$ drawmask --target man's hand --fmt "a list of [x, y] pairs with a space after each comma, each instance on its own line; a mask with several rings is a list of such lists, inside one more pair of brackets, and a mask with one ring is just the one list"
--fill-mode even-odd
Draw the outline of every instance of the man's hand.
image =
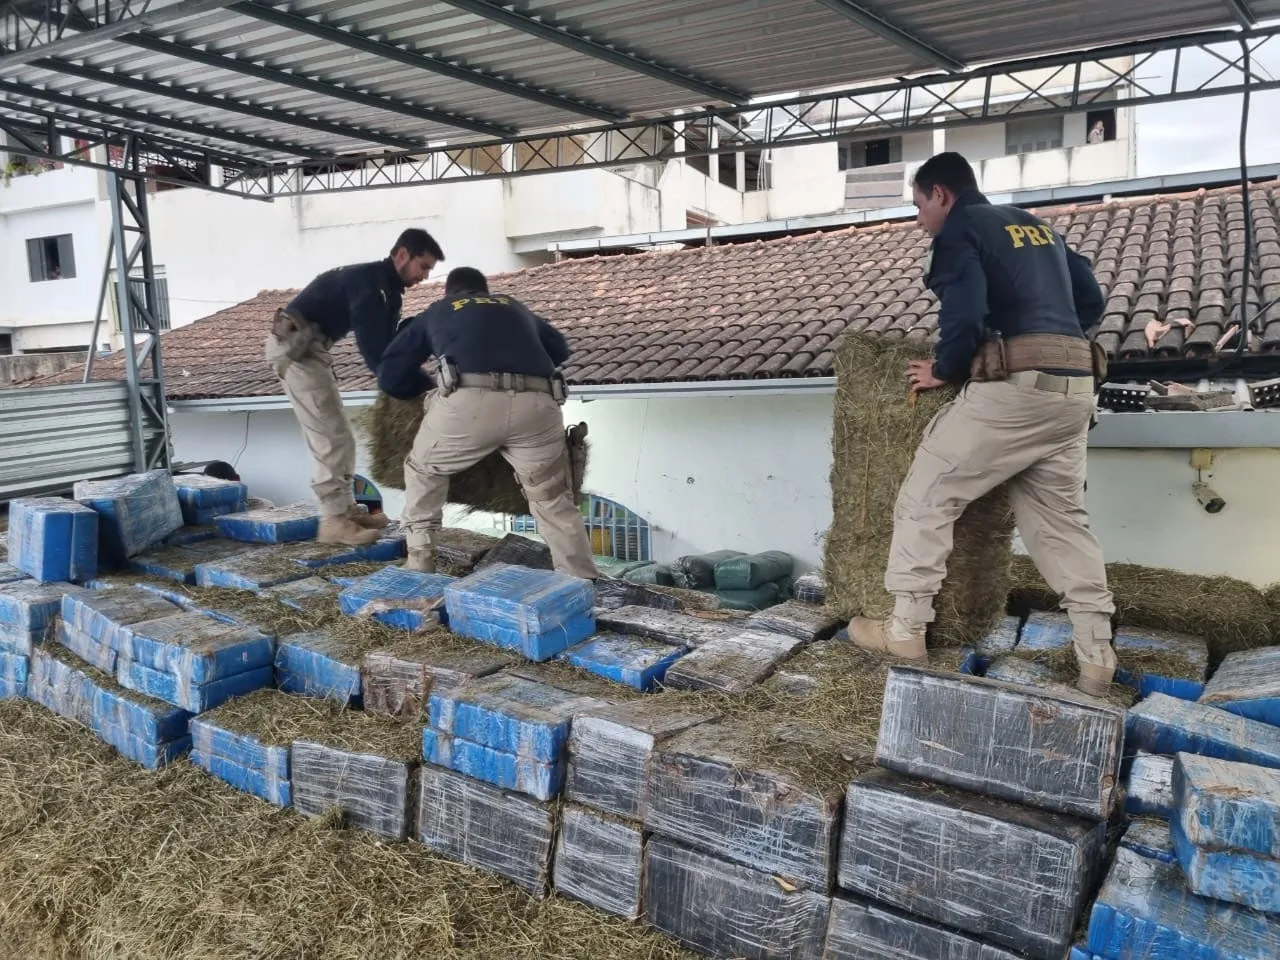
[[907, 379], [912, 393], [918, 393], [926, 390], [935, 389], [945, 386], [945, 382], [934, 377], [932, 370], [932, 361], [925, 360], [910, 361], [907, 368]]

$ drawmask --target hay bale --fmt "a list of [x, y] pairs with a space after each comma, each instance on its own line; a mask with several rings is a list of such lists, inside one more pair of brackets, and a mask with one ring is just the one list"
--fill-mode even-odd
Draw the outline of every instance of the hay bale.
[[[893, 530], [895, 500], [927, 424], [938, 410], [956, 394], [948, 388], [925, 392], [910, 403], [902, 375], [908, 362], [930, 356], [927, 345], [917, 342], [895, 342], [859, 335], [846, 335], [836, 358], [837, 386], [833, 432], [833, 465], [831, 475], [833, 522], [827, 537], [824, 571], [827, 582], [827, 601], [842, 617], [890, 615], [894, 599], [882, 587]], [[948, 573], [935, 602], [936, 619], [932, 639], [936, 645], [954, 645], [978, 641], [997, 624], [1004, 611], [1012, 549], [1013, 517], [1003, 486], [970, 506], [956, 523]]]
[[[404, 401], [379, 393], [365, 420], [368, 453], [372, 478], [378, 485], [398, 490], [405, 489], [404, 465], [424, 416], [423, 401]], [[448, 502], [464, 506], [470, 510], [513, 515], [529, 514], [528, 502], [511, 468], [499, 453], [494, 452], [472, 467], [451, 477]], [[581, 422], [566, 432], [569, 446], [575, 498], [581, 494], [588, 459], [587, 424]]]
[[[1114, 595], [1117, 625], [1183, 633], [1206, 638], [1213, 668], [1232, 652], [1271, 645], [1275, 642], [1277, 614], [1264, 593], [1250, 583], [1224, 576], [1212, 577], [1128, 563], [1107, 564], [1108, 584]], [[1012, 584], [1008, 601], [1010, 611], [1056, 610], [1060, 599], [1047, 585], [1028, 556], [1016, 556], [1012, 564]]]

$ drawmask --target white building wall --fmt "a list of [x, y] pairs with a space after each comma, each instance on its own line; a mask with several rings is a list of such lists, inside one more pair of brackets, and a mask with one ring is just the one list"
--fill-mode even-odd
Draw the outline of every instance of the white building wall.
[[[830, 482], [832, 397], [746, 397], [570, 401], [565, 410], [567, 422], [586, 421], [590, 426], [591, 457], [586, 483], [588, 489], [636, 511], [651, 524], [654, 558], [667, 561], [686, 553], [725, 548], [745, 550], [781, 549], [793, 553], [806, 569], [821, 564], [823, 536], [831, 521]], [[1280, 534], [1280, 514], [1270, 508], [1269, 491], [1280, 483], [1280, 449], [1216, 451], [1209, 482], [1225, 499], [1228, 507], [1214, 516], [1204, 512], [1192, 496], [1188, 451], [1096, 449], [1090, 452], [1088, 496], [1091, 521], [1108, 559], [1211, 575], [1230, 575], [1262, 586], [1280, 580], [1280, 557], [1273, 548]], [[283, 503], [308, 498], [305, 451], [291, 412], [275, 411], [260, 414], [177, 414], [172, 421], [179, 459], [224, 459], [235, 463], [255, 494]], [[386, 491], [386, 509], [395, 516], [404, 502], [398, 492]], [[486, 518], [473, 518], [472, 525], [483, 526]]]

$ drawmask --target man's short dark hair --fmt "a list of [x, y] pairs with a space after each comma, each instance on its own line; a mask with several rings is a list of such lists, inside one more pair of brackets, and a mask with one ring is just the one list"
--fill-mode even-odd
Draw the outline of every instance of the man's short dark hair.
[[488, 294], [489, 290], [486, 278], [482, 272], [475, 268], [469, 267], [459, 267], [452, 270], [447, 276], [445, 286], [445, 297], [453, 297], [468, 294]]
[[976, 177], [970, 164], [961, 154], [954, 152], [943, 152], [932, 157], [920, 166], [914, 175], [913, 182], [924, 194], [930, 194], [935, 187], [944, 187], [956, 195], [978, 189]]
[[437, 261], [444, 261], [444, 255], [440, 246], [434, 238], [426, 231], [419, 228], [409, 228], [402, 232], [395, 243], [391, 251], [392, 257], [401, 248], [405, 249], [414, 258], [429, 254]]

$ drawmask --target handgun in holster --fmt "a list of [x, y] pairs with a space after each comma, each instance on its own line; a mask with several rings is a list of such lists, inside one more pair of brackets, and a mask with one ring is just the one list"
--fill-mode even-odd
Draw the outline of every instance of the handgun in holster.
[[284, 347], [284, 354], [291, 361], [298, 361], [309, 355], [320, 338], [319, 328], [308, 320], [286, 309], [276, 309], [272, 323], [272, 333]]
[[457, 390], [460, 382], [460, 375], [456, 365], [448, 356], [439, 356], [435, 358], [438, 369], [437, 374], [437, 390], [440, 397], [447, 397]]
[[1088, 429], [1092, 430], [1098, 423], [1097, 409], [1100, 392], [1106, 380], [1108, 369], [1108, 358], [1105, 350], [1095, 339], [1091, 339], [1090, 344], [1094, 383], [1094, 402]]

